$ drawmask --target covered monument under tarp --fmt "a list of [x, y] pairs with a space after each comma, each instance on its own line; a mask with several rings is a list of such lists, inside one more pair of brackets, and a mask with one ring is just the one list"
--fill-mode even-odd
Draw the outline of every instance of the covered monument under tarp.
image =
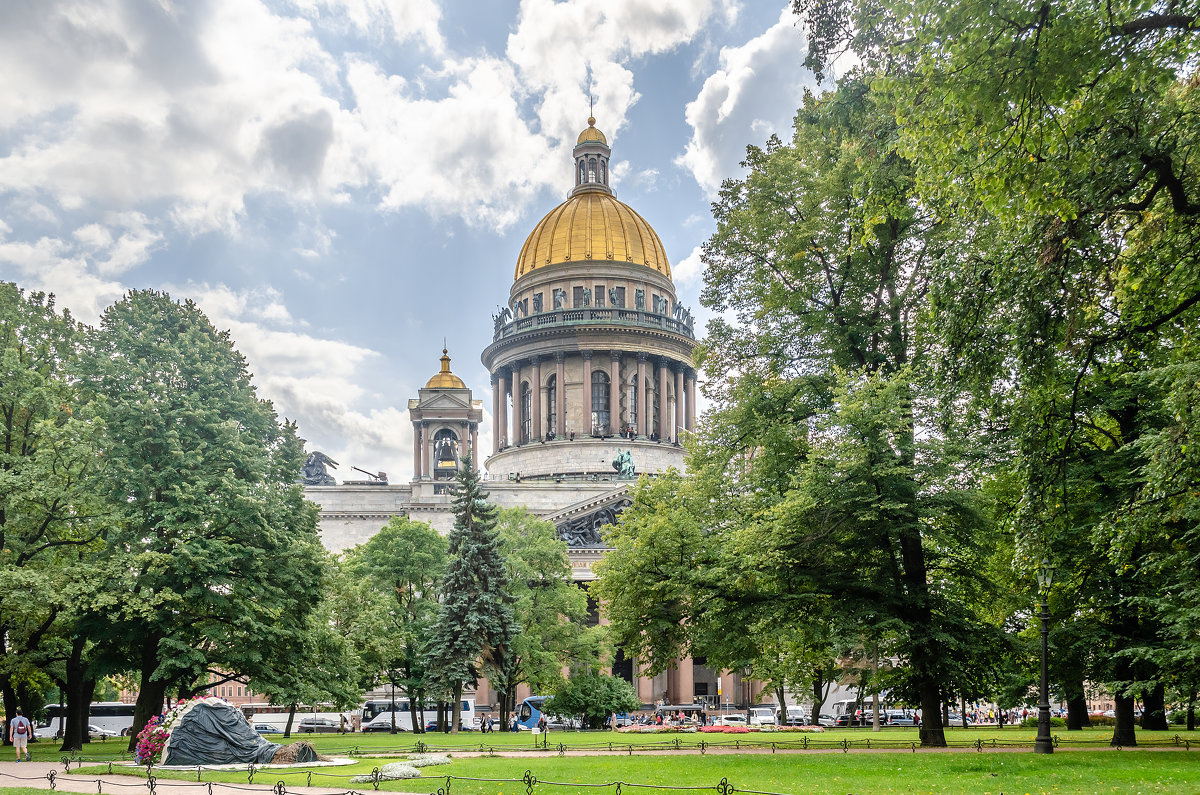
[[[195, 703], [171, 730], [169, 739], [163, 753], [163, 764], [173, 766], [210, 765], [244, 763], [269, 764], [281, 746], [266, 740], [254, 731], [240, 711], [226, 702], [213, 698]], [[308, 747], [312, 759], [295, 759], [299, 762], [316, 761], [316, 754]]]

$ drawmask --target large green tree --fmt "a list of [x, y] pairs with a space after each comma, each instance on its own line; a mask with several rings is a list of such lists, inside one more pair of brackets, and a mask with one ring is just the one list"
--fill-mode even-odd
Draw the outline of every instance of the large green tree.
[[915, 164], [920, 194], [964, 227], [989, 229], [988, 246], [970, 245], [945, 276], [935, 307], [963, 374], [975, 379], [981, 393], [1004, 391], [1022, 490], [1017, 509], [1017, 564], [1029, 570], [1044, 553], [1059, 563], [1061, 610], [1055, 617], [1074, 625], [1083, 606], [1092, 628], [1068, 627], [1071, 642], [1091, 635], [1103, 650], [1089, 676], [1109, 683], [1118, 698], [1113, 744], [1133, 744], [1134, 699], [1146, 699], [1145, 724], [1163, 726], [1162, 693], [1178, 664], [1198, 658], [1197, 631], [1196, 589], [1197, 477], [1194, 407], [1198, 399], [1195, 330], [1200, 322], [1200, 288], [1197, 96], [1193, 65], [1198, 48], [1197, 9], [1186, 4], [1089, 3], [1076, 0], [958, 3], [797, 0], [812, 33], [809, 63], [824, 68], [843, 47], [853, 50], [901, 110], [899, 147]]
[[133, 291], [106, 310], [92, 338], [86, 385], [105, 401], [103, 449], [107, 467], [107, 498], [119, 518], [108, 534], [106, 590], [112, 597], [108, 609], [96, 614], [90, 628], [119, 660], [131, 660], [140, 680], [134, 733], [161, 709], [167, 692], [188, 689], [219, 670], [254, 677], [277, 666], [299, 664], [299, 660], [276, 658], [276, 652], [296, 647], [308, 631], [310, 614], [318, 603], [328, 564], [316, 532], [316, 510], [296, 483], [305, 452], [293, 424], [280, 422], [270, 403], [257, 397], [244, 361], [227, 333], [215, 330], [197, 306], [154, 291]]
[[465, 455], [452, 492], [455, 522], [448, 539], [449, 562], [442, 584], [442, 602], [433, 631], [430, 655], [431, 677], [452, 700], [451, 733], [459, 731], [463, 684], [476, 682], [482, 672], [493, 673], [506, 656], [519, 628], [515, 620], [509, 578], [497, 529], [497, 507], [488, 501], [470, 455]]
[[[429, 688], [429, 649], [434, 624], [439, 608], [438, 598], [441, 581], [447, 566], [447, 540], [429, 525], [402, 517], [393, 517], [379, 533], [347, 553], [345, 563], [349, 573], [362, 579], [371, 591], [362, 604], [371, 606], [361, 617], [374, 626], [371, 638], [364, 639], [364, 659], [375, 668], [374, 673], [408, 696], [414, 732], [423, 732], [422, 703]], [[393, 713], [393, 732], [396, 726]]]
[[518, 684], [528, 684], [533, 692], [552, 692], [562, 680], [564, 670], [585, 670], [595, 666], [600, 659], [604, 637], [602, 627], [588, 627], [588, 607], [586, 591], [574, 584], [565, 542], [559, 539], [553, 525], [532, 515], [524, 508], [500, 509], [498, 520], [501, 549], [506, 564], [515, 620], [519, 630], [498, 657], [491, 683], [500, 696], [500, 724], [506, 727]]
[[78, 749], [85, 740], [84, 727], [94, 674], [89, 673], [85, 657], [87, 641], [76, 632], [73, 617], [82, 606], [78, 584], [92, 581], [89, 568], [106, 526], [104, 504], [96, 495], [103, 466], [96, 439], [101, 426], [94, 403], [80, 388], [76, 374], [83, 341], [84, 328], [67, 313], [56, 311], [53, 298], [40, 293], [26, 294], [11, 283], [0, 283], [0, 550], [0, 591], [11, 596], [0, 607], [0, 689], [8, 717], [18, 705], [30, 716], [35, 699], [53, 676], [67, 693], [69, 714], [63, 749]]

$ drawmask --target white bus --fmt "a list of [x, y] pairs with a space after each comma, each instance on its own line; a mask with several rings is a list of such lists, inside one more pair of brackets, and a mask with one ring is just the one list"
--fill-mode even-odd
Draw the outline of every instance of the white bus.
[[[412, 716], [408, 697], [401, 697], [394, 700], [378, 700], [368, 701], [364, 704], [362, 712], [362, 732], [391, 731], [393, 714], [397, 731], [412, 731]], [[476, 728], [476, 703], [474, 697], [464, 697], [461, 703], [461, 727], [468, 730]], [[422, 717], [425, 727], [437, 721], [436, 703], [427, 702]]]
[[[135, 704], [119, 702], [93, 702], [90, 706], [88, 724], [127, 737], [133, 724]], [[46, 719], [38, 724], [39, 729], [54, 728], [54, 737], [61, 737], [64, 732], [67, 706], [58, 704], [46, 705]], [[40, 732], [38, 737], [46, 736], [48, 732]]]
[[[252, 726], [269, 725], [281, 733], [285, 730], [289, 716], [289, 707], [265, 703], [246, 703], [234, 706], [240, 710]], [[331, 705], [297, 705], [292, 727], [292, 732], [298, 732], [301, 720], [308, 719], [324, 718], [332, 721], [333, 725], [341, 728], [342, 718], [346, 718], [346, 730], [350, 731], [350, 720], [351, 710], [340, 712], [333, 709]]]

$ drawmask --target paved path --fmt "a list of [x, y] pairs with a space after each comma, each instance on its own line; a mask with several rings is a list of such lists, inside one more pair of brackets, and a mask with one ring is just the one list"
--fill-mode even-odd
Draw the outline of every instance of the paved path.
[[[106, 795], [146, 795], [150, 792], [147, 779], [114, 773], [80, 775], [73, 772], [64, 773], [62, 763], [22, 762], [0, 762], [0, 788], [27, 787], [64, 792]], [[274, 792], [268, 771], [263, 771], [263, 785], [188, 782], [171, 779], [156, 779], [153, 795], [230, 795], [237, 793], [260, 793], [264, 795]], [[324, 787], [287, 787], [287, 795], [326, 795], [357, 792], [363, 795], [377, 795], [370, 788], [353, 790], [340, 782]], [[438, 782], [434, 781], [424, 795], [436, 788]], [[389, 790], [388, 795], [393, 795], [394, 791]]]

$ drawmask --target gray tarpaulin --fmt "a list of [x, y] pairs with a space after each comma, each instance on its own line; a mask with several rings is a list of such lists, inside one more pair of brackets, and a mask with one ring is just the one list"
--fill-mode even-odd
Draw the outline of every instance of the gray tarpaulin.
[[268, 741], [255, 732], [237, 708], [225, 703], [199, 703], [188, 711], [171, 733], [163, 765], [207, 765], [241, 763], [267, 764], [271, 761], [279, 745]]

